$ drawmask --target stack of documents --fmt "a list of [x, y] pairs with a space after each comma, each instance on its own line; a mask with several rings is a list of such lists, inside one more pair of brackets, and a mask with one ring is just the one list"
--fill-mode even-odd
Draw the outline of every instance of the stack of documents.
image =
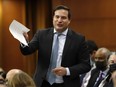
[[27, 46], [28, 46], [28, 44], [23, 34], [25, 32], [26, 33], [30, 31], [28, 28], [27, 28], [22, 24], [15, 20], [13, 20], [9, 27], [9, 30], [10, 32], [13, 36], [15, 38], [22, 43]]

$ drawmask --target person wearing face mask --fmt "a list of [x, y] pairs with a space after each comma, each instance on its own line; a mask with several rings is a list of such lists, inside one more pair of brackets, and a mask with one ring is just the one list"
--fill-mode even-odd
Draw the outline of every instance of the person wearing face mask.
[[111, 54], [108, 59], [108, 63], [109, 69], [108, 73], [104, 80], [100, 83], [99, 87], [116, 87], [116, 52], [111, 52]]
[[104, 79], [108, 72], [108, 65], [107, 64], [108, 60], [107, 59], [110, 54], [110, 51], [106, 48], [100, 48], [96, 51], [95, 56], [95, 64], [96, 68], [95, 68], [91, 71], [91, 75], [89, 79], [88, 83], [86, 87], [98, 87], [101, 81]]

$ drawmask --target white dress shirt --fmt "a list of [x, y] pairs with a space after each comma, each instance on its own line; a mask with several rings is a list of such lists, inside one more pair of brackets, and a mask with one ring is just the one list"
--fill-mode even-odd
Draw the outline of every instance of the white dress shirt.
[[[62, 56], [63, 51], [65, 42], [66, 41], [66, 37], [68, 30], [67, 28], [65, 31], [61, 33], [62, 34], [58, 37], [59, 39], [59, 44], [58, 57], [56, 67], [60, 67], [61, 66]], [[62, 76], [55, 76], [57, 77], [55, 81], [57, 83], [63, 83], [64, 82]], [[67, 72], [67, 75], [71, 75], [70, 74], [69, 68], [66, 68]], [[54, 28], [54, 33], [56, 33], [57, 32]]]

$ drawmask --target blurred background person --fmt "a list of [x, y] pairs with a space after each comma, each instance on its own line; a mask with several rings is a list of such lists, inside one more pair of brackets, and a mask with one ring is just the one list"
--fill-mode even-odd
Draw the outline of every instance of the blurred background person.
[[0, 84], [4, 84], [6, 76], [6, 72], [0, 67]]
[[8, 72], [6, 76], [6, 86], [11, 87], [36, 87], [34, 81], [33, 80], [28, 74], [21, 70], [17, 69], [12, 69], [9, 71]]
[[5, 83], [6, 73], [3, 69], [4, 68], [0, 67], [0, 87], [6, 87]]
[[116, 52], [111, 52], [111, 56], [110, 54], [108, 61], [108, 65], [110, 65], [116, 63]]
[[90, 58], [90, 62], [92, 67], [94, 67], [95, 63], [94, 60], [95, 62], [95, 57], [94, 59], [95, 54], [98, 49], [98, 47], [96, 43], [92, 40], [87, 40], [86, 43], [87, 41], [88, 50], [89, 48]]
[[80, 81], [82, 85], [86, 80], [86, 78], [89, 79], [91, 74], [91, 71], [93, 69], [95, 68], [95, 62], [93, 61], [95, 61], [94, 57], [97, 50], [98, 50], [98, 46], [97, 45], [93, 40], [86, 40], [89, 51], [90, 57], [91, 70], [89, 71], [90, 72], [80, 75], [80, 79], [82, 79]]

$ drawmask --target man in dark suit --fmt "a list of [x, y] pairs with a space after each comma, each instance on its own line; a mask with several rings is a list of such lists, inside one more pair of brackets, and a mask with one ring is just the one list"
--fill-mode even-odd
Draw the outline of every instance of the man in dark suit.
[[[89, 71], [91, 67], [90, 66], [89, 58], [90, 58], [88, 49], [86, 44], [85, 37], [80, 34], [73, 32], [68, 26], [70, 23], [71, 19], [71, 15], [70, 10], [68, 7], [60, 5], [55, 8], [53, 12], [53, 28], [49, 28], [44, 30], [37, 31], [33, 38], [28, 44], [30, 46], [20, 46], [21, 50], [21, 52], [25, 55], [31, 54], [37, 50], [38, 50], [38, 61], [37, 66], [34, 77], [35, 82], [37, 86], [38, 87], [72, 87], [70, 86], [76, 87], [80, 87], [80, 80], [79, 75], [85, 73]], [[59, 45], [58, 51], [58, 55], [56, 52], [57, 57], [57, 61], [55, 62], [52, 62], [54, 58], [53, 55], [53, 51], [55, 42], [55, 38], [59, 32], [60, 34], [58, 36], [59, 42], [57, 42]], [[52, 80], [49, 81], [50, 77], [51, 74], [48, 74], [51, 73], [54, 75], [55, 79], [53, 83], [49, 82]], [[24, 35], [27, 40], [28, 38], [28, 36], [25, 32]], [[52, 69], [50, 68], [55, 64], [56, 64], [56, 67]], [[51, 63], [55, 63], [53, 64]]]
[[116, 87], [116, 52], [111, 52], [110, 57], [109, 55], [108, 62], [109, 70], [107, 75], [104, 80], [100, 83], [99, 87]]
[[85, 85], [87, 86], [83, 85], [82, 87], [98, 87], [101, 82], [107, 75], [109, 69], [108, 68], [108, 63], [107, 65], [108, 61], [108, 58], [110, 54], [110, 51], [106, 48], [100, 48], [96, 51], [95, 56], [95, 66], [97, 67], [92, 70], [91, 71], [91, 75], [89, 79], [87, 84]]

